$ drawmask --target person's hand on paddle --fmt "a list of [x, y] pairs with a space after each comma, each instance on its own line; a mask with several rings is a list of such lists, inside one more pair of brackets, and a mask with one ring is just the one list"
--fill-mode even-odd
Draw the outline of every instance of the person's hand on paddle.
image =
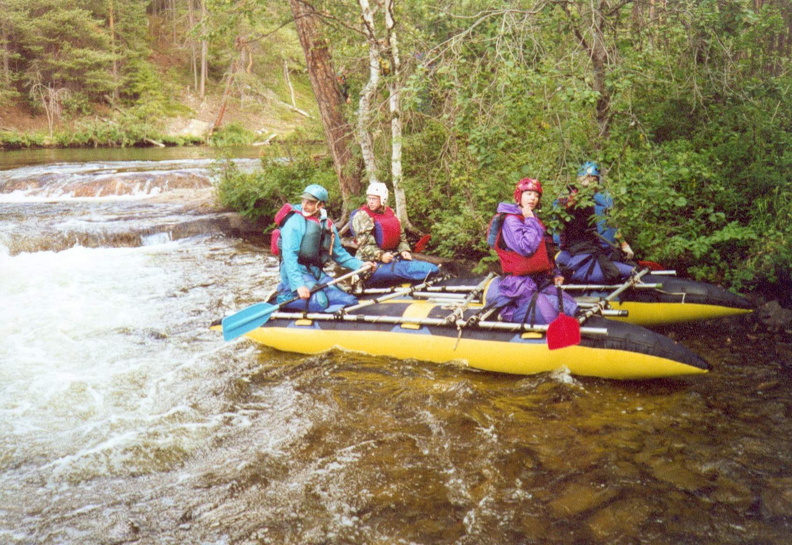
[[310, 289], [306, 286], [301, 286], [297, 289], [297, 293], [300, 299], [309, 299], [311, 295], [311, 293]]
[[565, 279], [564, 277], [559, 275], [554, 277], [554, 285], [556, 286], [560, 286], [564, 283]]
[[409, 251], [402, 251], [400, 255], [401, 255], [402, 259], [410, 261], [412, 260], [412, 257]]
[[394, 258], [393, 254], [390, 252], [383, 252], [380, 258], [381, 261], [386, 264], [391, 262]]

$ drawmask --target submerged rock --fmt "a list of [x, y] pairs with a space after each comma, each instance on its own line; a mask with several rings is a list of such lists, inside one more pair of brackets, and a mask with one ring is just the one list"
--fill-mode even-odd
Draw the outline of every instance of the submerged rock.
[[771, 331], [787, 331], [792, 330], [792, 310], [783, 308], [778, 301], [772, 301], [761, 306], [757, 312], [757, 317], [761, 323]]
[[786, 477], [773, 480], [766, 483], [766, 488], [762, 491], [761, 495], [762, 515], [768, 518], [783, 518], [792, 519], [792, 477]]
[[593, 514], [587, 521], [589, 530], [598, 541], [606, 542], [615, 537], [631, 537], [637, 534], [643, 524], [651, 514], [651, 508], [644, 500], [637, 498], [632, 498], [614, 502]]
[[606, 488], [605, 485], [572, 483], [565, 488], [556, 499], [550, 502], [549, 506], [555, 517], [573, 516], [596, 508], [610, 501], [618, 495], [618, 490], [614, 488]]
[[709, 481], [704, 477], [688, 469], [681, 460], [662, 460], [651, 464], [652, 474], [657, 479], [671, 484], [680, 489], [691, 492], [699, 490], [709, 485]]

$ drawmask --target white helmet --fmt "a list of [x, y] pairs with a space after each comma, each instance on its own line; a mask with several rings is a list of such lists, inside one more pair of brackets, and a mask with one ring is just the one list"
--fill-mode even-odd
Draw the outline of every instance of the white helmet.
[[384, 206], [388, 198], [388, 189], [385, 183], [379, 182], [371, 182], [367, 189], [366, 194], [371, 195], [379, 196], [381, 200], [381, 204]]

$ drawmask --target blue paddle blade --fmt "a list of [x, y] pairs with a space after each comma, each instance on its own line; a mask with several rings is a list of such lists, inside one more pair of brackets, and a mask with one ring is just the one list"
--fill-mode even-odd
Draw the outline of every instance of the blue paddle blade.
[[268, 321], [272, 313], [279, 309], [280, 305], [273, 305], [266, 303], [257, 303], [234, 314], [223, 318], [222, 323], [223, 336], [224, 340], [228, 341], [236, 338], [259, 327]]

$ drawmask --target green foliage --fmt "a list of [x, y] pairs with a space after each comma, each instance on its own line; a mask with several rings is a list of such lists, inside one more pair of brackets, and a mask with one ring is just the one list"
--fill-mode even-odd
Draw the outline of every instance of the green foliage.
[[118, 82], [111, 76], [110, 65], [115, 57], [110, 46], [110, 37], [102, 20], [83, 2], [68, 5], [52, 0], [34, 0], [30, 2], [12, 1], [4, 10], [8, 18], [14, 53], [19, 56], [23, 68], [21, 81], [28, 87], [38, 83], [56, 89], [64, 88], [74, 91], [79, 91], [96, 98], [114, 90]]
[[35, 146], [44, 146], [47, 137], [43, 134], [19, 133], [7, 131], [0, 131], [0, 149], [5, 150], [10, 150], [23, 149]]
[[92, 110], [89, 97], [88, 97], [82, 93], [71, 93], [63, 100], [64, 115], [65, 119], [89, 115]]
[[[515, 182], [525, 176], [540, 178], [545, 188], [543, 218], [551, 229], [561, 221], [548, 207], [586, 160], [599, 160], [605, 172], [604, 183], [616, 201], [613, 219], [640, 255], [699, 278], [743, 290], [764, 282], [789, 281], [792, 259], [792, 70], [788, 44], [792, 42], [792, 9], [784, 1], [696, 0], [658, 3], [620, 2], [599, 13], [603, 3], [525, 1], [504, 11], [502, 0], [440, 0], [397, 3], [396, 18], [402, 62], [403, 181], [410, 219], [419, 230], [433, 233], [431, 250], [443, 256], [479, 259], [482, 269], [494, 262], [483, 236], [499, 201], [509, 200]], [[291, 93], [283, 80], [271, 77], [288, 66], [299, 101], [311, 96], [293, 26], [271, 33], [290, 17], [287, 3], [209, 1], [210, 17], [200, 27], [186, 29], [186, 6], [144, 3], [140, 0], [114, 2], [117, 38], [112, 47], [108, 30], [108, 3], [6, 0], [4, 13], [9, 33], [4, 44], [13, 71], [0, 90], [0, 97], [27, 97], [34, 82], [53, 91], [67, 89], [63, 115], [76, 117], [102, 101], [121, 108], [125, 114], [81, 123], [56, 135], [58, 145], [133, 145], [145, 138], [157, 139], [158, 120], [175, 111], [173, 81], [190, 86], [188, 50], [170, 50], [167, 55], [153, 44], [179, 34], [187, 41], [208, 38], [211, 85], [218, 88], [233, 60], [241, 58], [241, 44], [255, 61], [252, 72], [239, 71], [235, 90], [255, 107], [265, 109]], [[280, 159], [265, 159], [261, 173], [239, 173], [230, 162], [221, 167], [220, 200], [253, 219], [271, 217], [284, 201], [295, 199], [304, 185], [318, 182], [332, 191], [335, 216], [341, 215], [337, 181], [328, 162], [279, 150]], [[369, 68], [363, 37], [337, 21], [359, 21], [358, 2], [316, 0], [337, 69], [345, 73], [353, 101], [344, 110], [354, 128], [358, 94], [368, 80]], [[390, 175], [390, 118], [387, 107], [378, 108], [370, 127], [382, 179]], [[255, 135], [232, 123], [211, 138], [212, 145], [250, 144]], [[293, 138], [307, 140], [323, 138], [319, 121], [302, 121]], [[41, 142], [41, 137], [0, 134], [5, 147]], [[590, 44], [601, 43], [606, 57], [597, 74]], [[174, 60], [169, 70], [158, 71], [150, 50]], [[285, 108], [270, 108], [274, 125], [285, 123]], [[299, 104], [302, 109], [316, 111], [312, 104]]]
[[128, 104], [134, 105], [153, 115], [161, 114], [164, 106], [167, 102], [167, 98], [164, 84], [159, 74], [150, 62], [140, 59], [133, 59], [126, 66], [126, 83], [121, 90], [120, 98]]
[[143, 143], [146, 138], [155, 140], [159, 139], [156, 124], [152, 123], [145, 108], [127, 110], [111, 119], [93, 119], [87, 118], [76, 121], [73, 127], [66, 130], [60, 130], [55, 135], [55, 145], [62, 147], [125, 147]]
[[[482, 245], [482, 220], [492, 213], [497, 200], [505, 200], [513, 183], [522, 176], [539, 177], [545, 185], [545, 201], [557, 195], [585, 159], [599, 160], [606, 172], [605, 182], [617, 202], [613, 219], [642, 257], [656, 259], [695, 277], [739, 289], [790, 277], [790, 227], [788, 202], [792, 201], [792, 118], [790, 60], [775, 54], [777, 41], [764, 38], [765, 32], [777, 36], [792, 33], [779, 17], [779, 5], [766, 4], [758, 13], [745, 1], [724, 2], [681, 2], [644, 26], [634, 27], [635, 13], [620, 20], [617, 13], [607, 20], [609, 46], [618, 52], [606, 69], [611, 112], [609, 137], [598, 138], [593, 112], [601, 96], [591, 88], [584, 51], [572, 37], [574, 26], [582, 24], [581, 11], [572, 11], [572, 18], [552, 8], [514, 28], [504, 17], [500, 25], [480, 24], [453, 56], [437, 57], [433, 66], [422, 65], [407, 82], [403, 99], [411, 122], [405, 150], [416, 166], [404, 165], [412, 217], [431, 218], [432, 232], [441, 234], [434, 250], [446, 256], [478, 256], [483, 269], [493, 258]], [[531, 34], [531, 40], [511, 39], [509, 29]], [[551, 228], [560, 222], [545, 210], [543, 217]], [[482, 9], [477, 21], [489, 15]]]
[[318, 184], [328, 189], [330, 196], [328, 210], [332, 217], [339, 217], [341, 204], [337, 183], [331, 162], [327, 159], [317, 160], [306, 154], [294, 157], [269, 159], [262, 160], [262, 170], [253, 173], [241, 172], [233, 162], [226, 160], [215, 164], [215, 171], [220, 180], [218, 187], [218, 197], [221, 204], [239, 212], [248, 219], [254, 221], [263, 220], [269, 222], [285, 202], [299, 203], [299, 196], [307, 185]]
[[216, 147], [232, 146], [237, 145], [246, 145], [255, 142], [256, 135], [251, 131], [244, 128], [241, 124], [234, 123], [223, 126], [209, 138], [209, 144]]

